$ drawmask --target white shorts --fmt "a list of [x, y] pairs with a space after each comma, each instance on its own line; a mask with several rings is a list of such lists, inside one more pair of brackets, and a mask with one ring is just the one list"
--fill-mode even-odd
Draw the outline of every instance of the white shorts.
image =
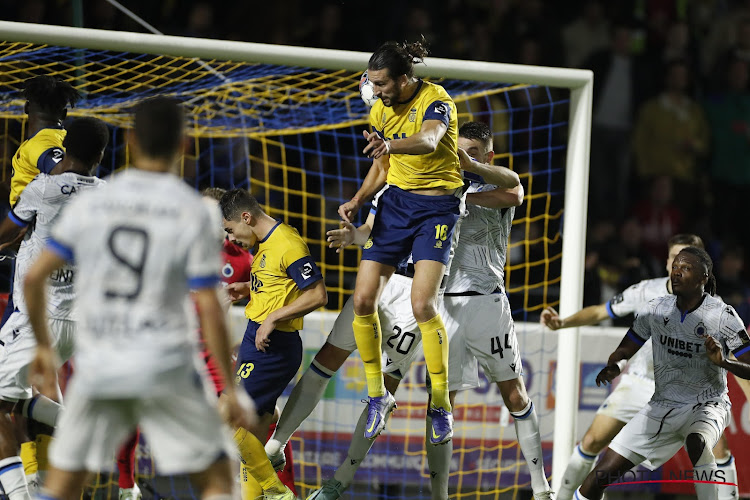
[[[404, 376], [419, 353], [418, 347], [421, 343], [421, 334], [413, 314], [411, 302], [412, 279], [398, 274], [394, 274], [383, 289], [378, 305], [378, 313], [381, 324], [382, 340], [382, 349], [385, 355], [383, 372], [400, 379]], [[334, 323], [332, 330], [327, 339], [328, 343], [341, 349], [351, 352], [357, 349], [352, 326], [354, 318], [353, 303], [350, 297], [344, 305]]]
[[146, 438], [154, 457], [158, 473], [166, 475], [204, 471], [217, 460], [232, 453], [231, 438], [218, 413], [215, 397], [211, 399], [204, 389], [203, 382], [192, 366], [179, 368], [163, 377], [171, 380], [173, 391], [167, 396], [141, 398], [117, 399], [93, 398], [82, 392], [74, 374], [66, 393], [66, 407], [61, 416], [50, 451], [50, 461], [57, 468], [68, 471], [87, 470], [91, 471], [110, 470], [115, 463], [117, 451], [138, 426]]
[[649, 402], [654, 392], [654, 381], [649, 379], [626, 373], [621, 376], [618, 384], [610, 395], [605, 400], [597, 411], [597, 415], [602, 415], [610, 417], [622, 422], [627, 423], [639, 413]]
[[450, 391], [471, 389], [479, 386], [478, 364], [481, 365], [488, 380], [493, 383], [515, 379], [522, 375], [522, 364], [509, 303], [507, 297], [503, 292], [489, 295], [461, 296], [445, 296], [440, 311], [449, 339], [449, 359], [448, 386]]
[[730, 404], [721, 400], [713, 400], [703, 403], [673, 408], [649, 403], [625, 425], [609, 445], [612, 450], [637, 465], [647, 460], [650, 464], [643, 464], [652, 470], [658, 468], [670, 459], [683, 446], [688, 435], [692, 433], [702, 434], [710, 450], [714, 447], [729, 421]]
[[[29, 367], [35, 356], [37, 343], [28, 318], [25, 314], [16, 311], [12, 313], [0, 332], [0, 400], [13, 401], [28, 399], [32, 397], [32, 389], [29, 380]], [[53, 346], [57, 351], [60, 358], [63, 362], [70, 358], [74, 349], [75, 322], [69, 320], [49, 319], [49, 331], [52, 338]]]

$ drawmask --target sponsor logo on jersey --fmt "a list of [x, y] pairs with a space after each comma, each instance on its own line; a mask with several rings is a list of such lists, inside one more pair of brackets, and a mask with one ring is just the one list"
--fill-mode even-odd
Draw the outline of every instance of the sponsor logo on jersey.
[[703, 322], [701, 322], [695, 327], [694, 331], [695, 335], [700, 338], [704, 338], [707, 332], [707, 330]]

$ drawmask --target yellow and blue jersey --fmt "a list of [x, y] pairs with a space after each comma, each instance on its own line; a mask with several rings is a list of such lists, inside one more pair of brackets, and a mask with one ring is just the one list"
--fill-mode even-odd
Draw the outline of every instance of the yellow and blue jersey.
[[[303, 290], [322, 278], [322, 273], [311, 256], [308, 247], [295, 229], [279, 221], [267, 236], [260, 241], [251, 268], [251, 289], [250, 300], [245, 310], [246, 319], [261, 324], [270, 313], [294, 301], [301, 295]], [[275, 330], [291, 332], [302, 329], [303, 317], [277, 323]]]
[[12, 162], [13, 170], [11, 180], [10, 203], [13, 207], [24, 188], [40, 173], [49, 173], [64, 157], [63, 141], [67, 132], [61, 128], [44, 128], [22, 143], [13, 157]]
[[390, 155], [387, 183], [405, 190], [440, 188], [453, 189], [463, 186], [463, 182], [457, 152], [458, 131], [456, 106], [450, 96], [441, 86], [420, 80], [416, 91], [408, 102], [387, 107], [379, 99], [373, 106], [370, 113], [370, 124], [377, 133], [386, 140], [406, 138], [420, 131], [424, 120], [438, 120], [446, 125], [447, 130], [434, 152], [422, 155], [396, 154]]

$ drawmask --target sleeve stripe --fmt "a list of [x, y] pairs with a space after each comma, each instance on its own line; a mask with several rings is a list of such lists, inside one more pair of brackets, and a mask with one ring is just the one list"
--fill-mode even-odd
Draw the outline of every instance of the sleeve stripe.
[[188, 280], [188, 284], [189, 288], [194, 289], [198, 289], [211, 288], [217, 285], [220, 281], [219, 276], [217, 275], [210, 275], [208, 276], [202, 276], [190, 278]]
[[746, 344], [733, 351], [734, 357], [738, 357], [748, 352], [750, 352], [750, 344]]
[[605, 306], [608, 314], [611, 319], [617, 319], [618, 317], [614, 312], [611, 307], [611, 300], [607, 302]]
[[74, 259], [74, 254], [73, 250], [69, 247], [58, 241], [51, 238], [47, 242], [47, 248], [58, 256], [62, 258], [68, 262], [72, 262]]
[[637, 334], [631, 329], [629, 329], [627, 333], [627, 336], [633, 340], [635, 342], [640, 345], [644, 345], [646, 341]]
[[11, 210], [8, 214], [8, 218], [15, 224], [21, 227], [25, 227], [27, 226], [31, 223], [20, 218]]

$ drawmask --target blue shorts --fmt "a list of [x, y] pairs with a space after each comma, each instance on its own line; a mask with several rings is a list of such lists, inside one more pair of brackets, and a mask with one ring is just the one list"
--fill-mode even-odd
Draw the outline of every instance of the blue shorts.
[[411, 193], [391, 185], [380, 197], [374, 224], [370, 237], [363, 249], [362, 260], [369, 260], [395, 267], [412, 253], [414, 262], [425, 260], [437, 261], [447, 265], [449, 259], [453, 233], [456, 224], [459, 219], [461, 199], [453, 195], [430, 196]]
[[303, 350], [302, 342], [298, 332], [286, 332], [275, 330], [269, 335], [270, 343], [265, 352], [259, 351], [255, 345], [255, 335], [260, 324], [249, 320], [247, 328], [241, 344], [235, 368], [235, 384], [242, 384], [247, 392], [254, 400], [258, 415], [274, 412], [276, 401], [296, 374], [302, 362]]

